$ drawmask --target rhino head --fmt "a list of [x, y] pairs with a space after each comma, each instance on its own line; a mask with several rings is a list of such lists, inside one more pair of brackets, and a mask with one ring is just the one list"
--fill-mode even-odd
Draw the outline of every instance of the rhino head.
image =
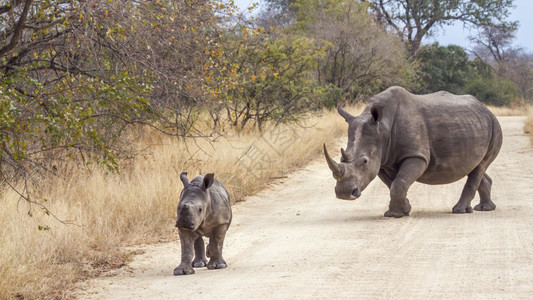
[[209, 200], [209, 195], [208, 188], [213, 184], [214, 178], [214, 174], [210, 173], [205, 175], [201, 181], [195, 180], [191, 182], [188, 181], [186, 171], [180, 174], [180, 178], [184, 186], [177, 209], [177, 216], [176, 227], [182, 229], [194, 231], [202, 224], [205, 219], [207, 213]]
[[337, 181], [335, 189], [336, 197], [340, 199], [351, 200], [357, 199], [370, 182], [377, 176], [381, 165], [382, 145], [383, 138], [380, 135], [380, 124], [382, 116], [382, 107], [377, 105], [365, 110], [361, 115], [356, 117], [352, 116], [341, 107], [337, 108], [339, 113], [346, 121], [349, 125], [348, 132], [348, 143], [346, 151], [341, 148], [341, 162], [339, 163], [332, 159], [328, 152], [324, 143], [324, 152], [328, 165]]

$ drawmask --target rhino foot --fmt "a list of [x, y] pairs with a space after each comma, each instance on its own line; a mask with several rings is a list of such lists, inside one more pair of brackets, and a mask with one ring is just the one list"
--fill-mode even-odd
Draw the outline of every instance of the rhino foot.
[[405, 216], [409, 216], [409, 214], [411, 210], [411, 204], [410, 206], [409, 201], [406, 197], [404, 204], [398, 207], [390, 208], [384, 214], [385, 217], [389, 217], [400, 218]]
[[188, 275], [196, 273], [192, 267], [193, 266], [188, 266], [181, 264], [179, 266], [174, 269], [174, 274], [175, 276], [182, 275]]
[[452, 212], [452, 213], [456, 214], [471, 213], [473, 212], [472, 207], [469, 205], [465, 206], [457, 204], [453, 207]]
[[406, 213], [401, 210], [399, 211], [393, 211], [389, 210], [384, 213], [384, 217], [389, 217], [400, 218], [405, 216], [409, 216], [409, 212]]
[[489, 200], [489, 201], [481, 203], [480, 203], [474, 207], [474, 210], [479, 211], [490, 211], [495, 210], [496, 206], [493, 202]]
[[192, 264], [193, 268], [197, 268], [204, 267], [206, 266], [208, 261], [206, 261], [208, 260], [204, 258], [202, 259], [197, 259], [193, 260]]
[[212, 270], [213, 269], [222, 269], [227, 267], [227, 265], [225, 261], [221, 258], [216, 260], [211, 259], [207, 265], [207, 268]]

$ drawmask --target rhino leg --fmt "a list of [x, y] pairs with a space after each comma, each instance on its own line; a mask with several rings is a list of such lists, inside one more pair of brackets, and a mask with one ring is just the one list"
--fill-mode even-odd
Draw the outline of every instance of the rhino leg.
[[382, 182], [386, 184], [386, 185], [390, 190], [392, 183], [392, 182], [395, 177], [396, 176], [392, 176], [388, 173], [382, 169], [379, 170], [378, 176]]
[[390, 196], [391, 198], [388, 211], [383, 215], [386, 217], [393, 217], [398, 218], [409, 215], [411, 207], [407, 198], [406, 199], [407, 192], [412, 183], [418, 179], [425, 171], [427, 167], [427, 164], [425, 160], [418, 158], [408, 158], [403, 161], [399, 169], [397, 176], [392, 181], [390, 185]]
[[[484, 176], [485, 172], [485, 168], [478, 166], [469, 174], [468, 173], [468, 178], [464, 187], [458, 203], [453, 207], [452, 212], [455, 213], [472, 213], [473, 211], [471, 206], [471, 202], [475, 195], [476, 191], [480, 188], [480, 184]], [[485, 186], [488, 181], [486, 181], [484, 186]]]
[[204, 267], [206, 266], [208, 261], [206, 257], [204, 241], [202, 237], [198, 237], [194, 243], [195, 257], [193, 261], [192, 262], [192, 266], [195, 268]]
[[474, 210], [479, 211], [491, 211], [495, 209], [496, 205], [492, 202], [491, 197], [491, 190], [492, 180], [489, 176], [489, 175], [485, 173], [480, 183], [478, 190], [480, 197], [480, 203], [474, 207]]
[[180, 228], [179, 234], [181, 245], [181, 262], [179, 266], [174, 269], [174, 275], [185, 275], [194, 274], [195, 272], [192, 266], [192, 262], [194, 254], [194, 242], [198, 236], [198, 234], [191, 232], [183, 232]]
[[208, 250], [210, 259], [207, 265], [207, 269], [219, 269], [226, 268], [227, 264], [222, 256], [222, 252], [223, 244], [228, 225], [221, 225], [215, 229], [210, 237], [209, 241]]

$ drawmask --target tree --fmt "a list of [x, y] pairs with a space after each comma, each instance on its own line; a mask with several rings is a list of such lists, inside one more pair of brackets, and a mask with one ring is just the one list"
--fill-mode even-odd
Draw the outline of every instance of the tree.
[[532, 78], [533, 74], [533, 62], [532, 55], [525, 53], [522, 49], [512, 46], [512, 42], [515, 36], [517, 28], [516, 24], [506, 25], [508, 24], [498, 24], [491, 26], [485, 26], [476, 37], [470, 39], [477, 44], [472, 52], [479, 58], [482, 59], [492, 65], [495, 73], [499, 76], [511, 81], [517, 86], [520, 98], [526, 100], [533, 98], [533, 82]]
[[469, 60], [466, 51], [459, 46], [451, 45], [444, 47], [436, 43], [432, 45], [421, 47], [417, 55], [420, 66], [421, 73], [420, 75], [422, 84], [415, 92], [424, 94], [436, 92], [441, 90], [450, 92], [456, 94], [470, 94], [487, 104], [500, 106], [510, 104], [514, 101], [518, 94], [516, 86], [513, 82], [494, 74], [493, 67], [480, 59]]
[[[217, 62], [211, 59], [219, 47], [217, 43], [218, 32], [227, 17], [235, 11], [235, 7], [223, 1], [118, 1], [99, 0], [77, 1], [29, 1], [1, 1], [0, 10], [0, 119], [0, 180], [14, 188], [19, 179], [36, 179], [45, 174], [57, 174], [66, 161], [73, 161], [79, 165], [102, 164], [113, 170], [118, 169], [118, 159], [128, 153], [129, 143], [124, 134], [134, 129], [134, 125], [151, 126], [169, 134], [181, 136], [205, 135], [192, 127], [195, 121], [194, 110], [211, 100], [203, 80], [206, 70], [217, 68]], [[32, 202], [27, 190], [20, 193], [22, 197]]]
[[[262, 130], [267, 122], [281, 123], [295, 121], [302, 115], [307, 112], [320, 107], [324, 90], [314, 82], [312, 75], [316, 66], [316, 62], [324, 53], [323, 49], [315, 45], [314, 41], [304, 37], [280, 34], [276, 34], [276, 39], [271, 39], [272, 35], [258, 27], [254, 32], [245, 31], [237, 34], [228, 33], [227, 39], [224, 43], [225, 47], [220, 55], [219, 62], [222, 66], [206, 77], [206, 81], [212, 85], [211, 89], [220, 101], [220, 105], [215, 110], [226, 112], [226, 117], [234, 127], [240, 130], [251, 124]], [[221, 81], [220, 78], [228, 78], [228, 82]]]
[[515, 83], [518, 89], [519, 94], [521, 98], [529, 103], [533, 103], [533, 54], [521, 51], [517, 51], [511, 54], [506, 63], [507, 67], [506, 70], [508, 71], [503, 75], [514, 83]]
[[513, 23], [509, 24], [505, 23], [483, 26], [477, 37], [472, 37], [469, 39], [478, 45], [474, 50], [475, 56], [481, 57], [488, 61], [492, 61], [495, 64], [503, 63], [510, 54], [517, 50], [512, 48], [511, 44], [518, 28], [518, 23]]
[[413, 67], [406, 59], [404, 47], [399, 38], [387, 32], [384, 27], [374, 21], [367, 11], [367, 5], [361, 4], [354, 0], [339, 1], [299, 0], [292, 5], [296, 12], [295, 26], [297, 33], [313, 39], [319, 44], [323, 44], [328, 46], [325, 56], [318, 61], [316, 77], [319, 83], [324, 86], [334, 86], [342, 91], [345, 99], [353, 101], [362, 99], [390, 85], [399, 85], [408, 86], [414, 74]]
[[295, 10], [294, 3], [298, 0], [264, 0], [265, 4], [264, 8], [260, 12], [258, 18], [258, 24], [264, 28], [268, 30], [272, 27], [285, 27], [290, 26], [293, 22], [295, 14]]
[[443, 0], [439, 1], [431, 0], [361, 0], [370, 4], [378, 21], [391, 27], [401, 38], [407, 42], [411, 57], [414, 57], [421, 45], [423, 38], [432, 34], [436, 27], [450, 24], [457, 21], [461, 22], [467, 26], [477, 27], [498, 24], [504, 24], [507, 26], [513, 26], [514, 22], [508, 22], [504, 20], [511, 14], [509, 10], [513, 4], [513, 0], [485, 0], [481, 1], [459, 0]]
[[457, 94], [461, 93], [471, 70], [469, 66], [468, 56], [466, 52], [462, 47], [455, 45], [450, 45], [445, 47], [435, 44], [421, 47], [417, 55], [420, 67], [420, 72], [421, 84], [415, 92], [423, 94], [436, 92], [441, 90]]

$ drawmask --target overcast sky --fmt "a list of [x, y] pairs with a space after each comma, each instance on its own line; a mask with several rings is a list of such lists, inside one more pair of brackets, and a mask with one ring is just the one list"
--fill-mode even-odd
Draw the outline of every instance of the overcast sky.
[[[517, 20], [520, 22], [517, 34], [513, 44], [523, 48], [528, 52], [533, 52], [533, 0], [514, 0], [515, 7], [512, 11], [512, 14], [509, 20]], [[425, 40], [425, 43], [431, 43], [435, 41], [438, 41], [440, 45], [456, 44], [468, 48], [472, 46], [467, 38], [471, 34], [467, 29], [463, 29], [462, 23], [456, 23], [456, 24], [442, 28], [438, 28], [436, 35]], [[242, 9], [254, 2], [260, 2], [262, 1], [246, 0], [237, 0], [235, 1]]]
[[[515, 7], [512, 11], [512, 14], [508, 20], [519, 20], [519, 28], [513, 43], [516, 46], [521, 47], [528, 52], [533, 52], [533, 0], [514, 0]], [[456, 44], [470, 49], [471, 44], [468, 39], [470, 33], [467, 29], [463, 29], [463, 23], [457, 23], [452, 26], [448, 26], [442, 29], [439, 28], [438, 33], [433, 38], [429, 38], [426, 42], [438, 41], [440, 45]]]

